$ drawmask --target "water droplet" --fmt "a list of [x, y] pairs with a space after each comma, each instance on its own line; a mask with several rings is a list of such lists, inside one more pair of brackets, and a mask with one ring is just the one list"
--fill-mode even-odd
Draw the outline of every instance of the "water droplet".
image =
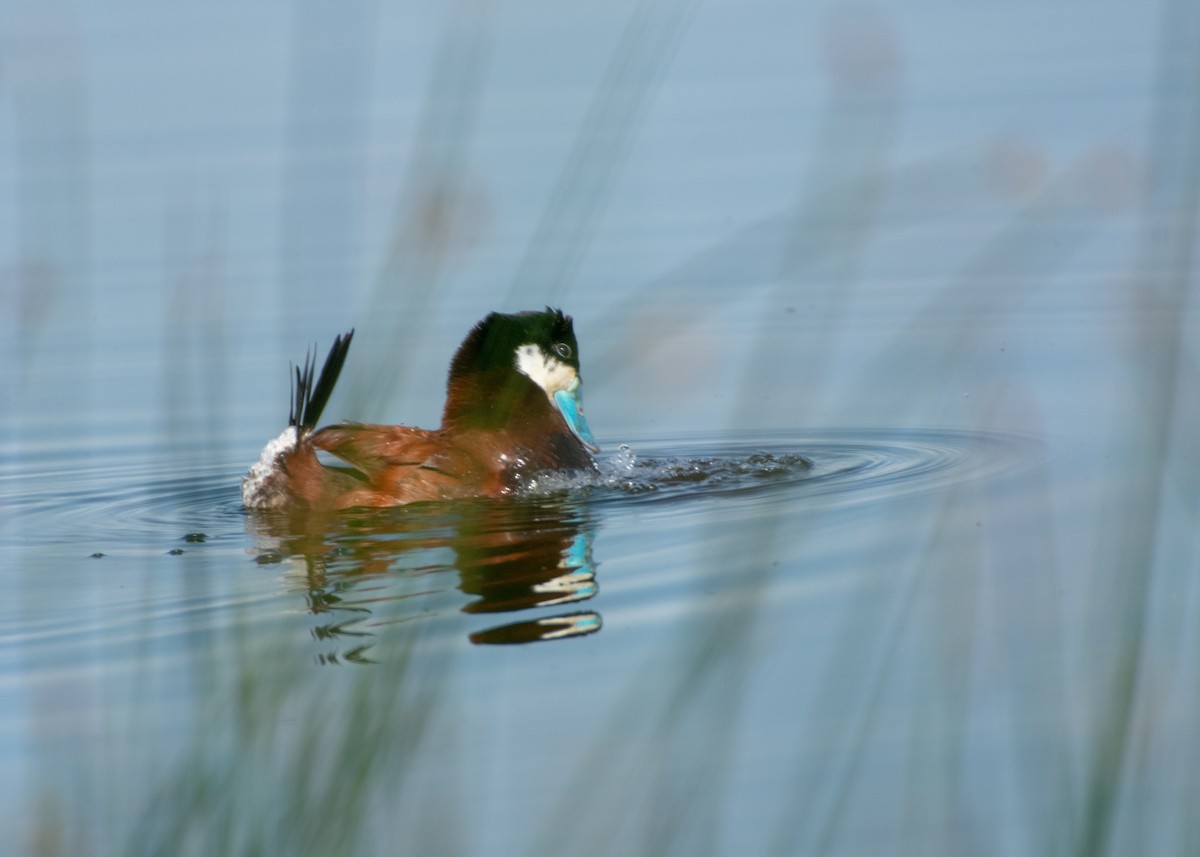
[[621, 444], [616, 454], [612, 459], [612, 463], [614, 470], [628, 474], [632, 473], [636, 465], [636, 455], [628, 444]]

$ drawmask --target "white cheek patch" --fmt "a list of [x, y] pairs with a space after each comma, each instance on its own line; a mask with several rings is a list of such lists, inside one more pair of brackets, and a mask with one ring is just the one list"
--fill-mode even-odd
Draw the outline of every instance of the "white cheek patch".
[[518, 347], [516, 353], [516, 368], [540, 386], [553, 401], [555, 392], [572, 389], [578, 377], [576, 370], [571, 366], [553, 357], [546, 355], [537, 345], [527, 344]]

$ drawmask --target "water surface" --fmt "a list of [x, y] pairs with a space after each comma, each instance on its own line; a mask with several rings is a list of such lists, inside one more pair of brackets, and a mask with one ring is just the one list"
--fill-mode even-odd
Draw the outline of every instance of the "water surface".
[[[1185, 3], [1018, 4], [995, 7], [620, 2], [586, 9], [515, 3], [364, 5], [266, 0], [223, 8], [6, 2], [0, 21], [0, 554], [7, 589], [0, 611], [0, 835], [16, 854], [1193, 854], [1200, 796], [1197, 545], [1200, 494], [1196, 276], [1198, 13]], [[435, 425], [446, 367], [459, 338], [485, 313], [560, 305], [576, 319], [590, 423], [606, 450], [599, 478], [546, 479], [514, 500], [300, 518], [244, 511], [238, 481], [287, 416], [288, 363], [352, 326], [359, 332], [328, 418]]]

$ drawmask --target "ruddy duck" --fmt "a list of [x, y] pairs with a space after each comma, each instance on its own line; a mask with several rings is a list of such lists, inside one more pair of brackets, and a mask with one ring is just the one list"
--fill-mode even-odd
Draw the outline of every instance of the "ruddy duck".
[[[296, 367], [289, 427], [268, 445], [242, 481], [243, 501], [248, 508], [343, 508], [392, 506], [416, 502], [509, 495], [536, 473], [555, 470], [583, 471], [596, 469], [592, 453], [599, 451], [586, 422], [581, 401], [578, 349], [571, 318], [555, 308], [514, 314], [490, 314], [470, 331], [451, 360], [441, 429], [427, 430], [414, 427], [349, 423], [315, 429], [347, 356], [354, 330], [337, 337], [315, 381], [315, 357], [310, 355], [302, 369]], [[320, 451], [341, 460], [326, 465], [318, 457]]]

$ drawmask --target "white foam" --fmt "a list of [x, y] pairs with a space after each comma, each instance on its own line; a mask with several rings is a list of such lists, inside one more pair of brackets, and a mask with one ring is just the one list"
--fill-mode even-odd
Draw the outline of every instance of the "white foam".
[[282, 458], [296, 448], [298, 441], [297, 429], [290, 425], [277, 437], [269, 442], [262, 451], [259, 461], [252, 465], [243, 480], [242, 489], [243, 503], [249, 508], [276, 508], [287, 499], [280, 480], [282, 473], [280, 465]]

